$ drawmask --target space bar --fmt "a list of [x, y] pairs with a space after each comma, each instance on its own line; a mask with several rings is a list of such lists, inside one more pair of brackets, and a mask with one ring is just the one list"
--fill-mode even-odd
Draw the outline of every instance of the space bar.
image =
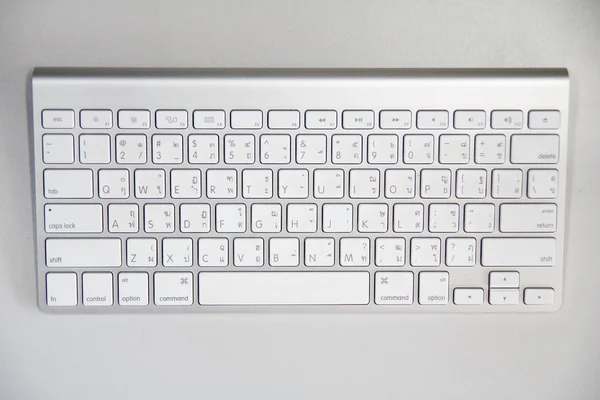
[[356, 271], [354, 272], [199, 272], [199, 303], [203, 305], [363, 305], [369, 303], [369, 272]]

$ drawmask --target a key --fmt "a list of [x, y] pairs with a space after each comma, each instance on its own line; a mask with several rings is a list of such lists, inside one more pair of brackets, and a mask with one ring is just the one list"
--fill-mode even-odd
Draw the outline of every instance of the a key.
[[269, 129], [298, 129], [300, 126], [300, 112], [297, 110], [270, 110], [268, 113], [268, 125]]
[[296, 162], [299, 164], [325, 164], [327, 157], [327, 137], [324, 135], [296, 135]]
[[372, 129], [374, 125], [374, 112], [370, 110], [345, 110], [342, 114], [342, 124], [344, 129]]
[[489, 288], [519, 288], [520, 284], [520, 275], [518, 271], [494, 271], [489, 273]]
[[113, 116], [111, 110], [81, 110], [80, 113], [80, 124], [82, 129], [108, 129], [112, 128], [113, 124]]
[[219, 162], [219, 139], [218, 135], [210, 134], [203, 135], [188, 135], [188, 162], [191, 164], [215, 164]]
[[44, 217], [45, 231], [49, 233], [99, 233], [103, 231], [103, 207], [99, 204], [46, 204], [44, 208]]
[[448, 111], [444, 110], [419, 110], [417, 113], [417, 129], [447, 129], [448, 125], [449, 115]]
[[230, 124], [232, 129], [261, 129], [263, 125], [263, 116], [261, 110], [232, 110], [230, 116]]
[[366, 198], [375, 199], [379, 197], [380, 192], [380, 172], [376, 169], [352, 169], [349, 174], [349, 196], [352, 198]]
[[336, 204], [323, 204], [323, 232], [331, 233], [342, 232], [351, 232], [353, 228], [353, 208], [352, 204], [342, 203]]
[[180, 135], [175, 135], [172, 134], [168, 135], [152, 135], [152, 155], [153, 163], [158, 164], [180, 164], [183, 160], [183, 137]]
[[477, 135], [475, 138], [475, 162], [479, 164], [502, 164], [505, 162], [506, 154], [506, 137], [503, 135], [494, 135], [486, 134], [484, 135]]
[[405, 272], [376, 272], [375, 277], [375, 303], [379, 304], [404, 305], [413, 304], [413, 273], [407, 271]]
[[495, 228], [495, 206], [492, 204], [480, 204], [474, 203], [474, 204], [465, 204], [464, 221], [464, 232], [493, 232]]
[[273, 267], [294, 267], [299, 265], [299, 258], [300, 247], [298, 238], [271, 238], [269, 241], [269, 264]]
[[180, 207], [180, 230], [184, 233], [205, 233], [209, 232], [211, 228], [210, 219], [210, 206], [207, 204], [182, 204]]
[[108, 204], [108, 230], [112, 233], [134, 233], [139, 231], [139, 212], [137, 204]]
[[358, 205], [358, 231], [367, 233], [372, 232], [387, 232], [388, 226], [388, 208], [387, 204], [368, 204], [364, 203]]
[[313, 193], [315, 198], [343, 198], [344, 194], [344, 171], [340, 169], [316, 169], [314, 172], [314, 189]]
[[459, 204], [431, 204], [429, 207], [429, 232], [458, 232], [459, 222]]
[[122, 306], [143, 306], [148, 305], [149, 280], [147, 272], [123, 272], [118, 274], [118, 283], [119, 305]]
[[113, 303], [113, 275], [109, 272], [104, 272], [100, 273], [96, 272], [90, 272], [82, 274], [82, 301], [85, 306], [111, 306]]
[[484, 292], [482, 288], [455, 288], [454, 291], [454, 304], [459, 305], [479, 305], [483, 304], [484, 298]]
[[117, 116], [118, 121], [118, 125], [120, 129], [148, 129], [150, 126], [150, 112], [147, 110], [119, 110]]
[[129, 238], [126, 243], [127, 251], [127, 265], [130, 267], [155, 267], [157, 264], [157, 242], [155, 238]]
[[46, 134], [42, 136], [43, 150], [43, 162], [47, 164], [70, 164], [74, 162], [74, 143], [73, 135], [69, 134]]
[[287, 231], [295, 233], [311, 233], [317, 231], [317, 205], [309, 203], [310, 204], [288, 204], [287, 209]]
[[225, 238], [200, 238], [198, 241], [198, 263], [200, 267], [226, 267], [230, 261], [228, 256], [229, 252], [228, 240]]
[[281, 198], [307, 198], [309, 194], [309, 172], [304, 169], [280, 169], [278, 173], [278, 196]]
[[532, 238], [520, 237], [518, 238], [483, 238], [481, 245], [481, 264], [486, 267], [550, 267], [556, 264], [556, 238]]
[[171, 198], [200, 198], [201, 194], [201, 171], [197, 169], [172, 169], [170, 178], [171, 190]]
[[251, 226], [252, 232], [259, 233], [274, 233], [281, 232], [281, 212], [282, 208], [280, 204], [252, 204], [251, 209]]
[[269, 169], [247, 169], [242, 172], [242, 192], [244, 198], [271, 198], [273, 195], [273, 171]]
[[370, 164], [396, 164], [398, 161], [398, 136], [394, 134], [374, 134], [368, 136], [368, 150], [367, 148], [368, 155], [367, 159]]
[[424, 305], [443, 305], [448, 304], [449, 288], [449, 276], [448, 272], [427, 272], [419, 272], [419, 304]]
[[304, 259], [306, 267], [329, 267], [334, 265], [335, 255], [335, 246], [333, 238], [306, 238], [304, 244]]
[[209, 169], [206, 174], [207, 196], [209, 198], [213, 198], [232, 199], [237, 197], [237, 171], [228, 169]]
[[191, 272], [156, 272], [154, 275], [154, 303], [158, 306], [173, 306], [177, 305], [182, 306], [193, 304], [193, 276]]
[[264, 164], [289, 164], [291, 156], [291, 140], [290, 136], [281, 134], [282, 135], [261, 135], [260, 140], [260, 162]]
[[77, 305], [78, 301], [77, 278], [77, 274], [73, 273], [64, 273], [50, 273], [46, 274], [46, 302], [50, 307], [73, 306]]
[[155, 122], [157, 129], [186, 129], [188, 126], [188, 115], [186, 110], [157, 110], [156, 113], [156, 120]]
[[246, 231], [246, 205], [242, 204], [216, 204], [216, 231], [220, 233], [241, 233]]
[[402, 203], [400, 204], [394, 204], [393, 213], [394, 223], [393, 228], [394, 232], [422, 232], [424, 224], [424, 211], [423, 204], [406, 204]]
[[48, 109], [42, 110], [42, 124], [43, 128], [48, 129], [71, 129], [75, 127], [75, 114], [73, 110]]
[[440, 135], [439, 144], [439, 162], [442, 164], [465, 164], [469, 162], [470, 148], [470, 139], [469, 135], [454, 134], [452, 135]]
[[519, 289], [489, 289], [489, 303], [492, 305], [515, 305], [519, 304]]
[[148, 233], [167, 233], [174, 232], [175, 228], [175, 210], [173, 204], [146, 204], [144, 207], [144, 221], [145, 231]]
[[192, 239], [188, 238], [164, 238], [162, 242], [162, 250], [163, 266], [168, 267], [188, 267], [192, 266]]
[[130, 197], [129, 178], [129, 171], [125, 169], [102, 169], [98, 171], [99, 194], [99, 198], [118, 199], [124, 199]]
[[558, 171], [554, 169], [545, 170], [543, 169], [530, 169], [528, 172], [527, 191], [527, 195], [529, 198], [540, 199], [552, 199], [557, 197], [558, 187]]
[[369, 238], [342, 238], [340, 241], [340, 258], [339, 262], [341, 266], [369, 266], [370, 243]]
[[433, 135], [404, 135], [404, 144], [403, 159], [405, 164], [431, 164], [434, 160], [434, 139]]
[[415, 187], [416, 175], [414, 170], [410, 169], [389, 169], [385, 171], [385, 198], [415, 198]]
[[335, 164], [358, 164], [362, 162], [362, 135], [333, 135], [331, 140], [332, 142], [332, 162]]
[[264, 247], [262, 238], [236, 238], [233, 243], [234, 249], [234, 265], [240, 267], [259, 267], [263, 265]]
[[449, 198], [451, 189], [451, 171], [444, 169], [423, 169], [421, 172], [421, 198]]
[[110, 149], [110, 136], [103, 134], [95, 134], [91, 135], [85, 134], [79, 135], [79, 152], [80, 162], [83, 164], [105, 164], [110, 163], [111, 158]]
[[380, 267], [400, 267], [405, 265], [405, 239], [393, 237], [389, 238], [383, 238], [381, 237], [376, 239], [375, 244], [375, 264]]
[[49, 267], [91, 267], [95, 268], [108, 267], [117, 267], [121, 266], [121, 240], [117, 238], [50, 238], [45, 240], [46, 250], [46, 265]]
[[195, 110], [193, 114], [193, 123], [195, 129], [225, 129], [226, 117], [225, 112], [222, 110]]
[[439, 238], [413, 238], [411, 241], [411, 265], [417, 267], [435, 267], [440, 265], [441, 251], [441, 244]]
[[380, 129], [409, 129], [412, 125], [412, 115], [411, 111], [407, 110], [382, 110], [379, 115], [380, 125]]
[[117, 135], [115, 140], [116, 142], [116, 161], [120, 164], [145, 164], [147, 160], [147, 140], [145, 135], [135, 134], [137, 135]]
[[255, 140], [254, 135], [236, 134], [231, 134], [229, 135], [225, 135], [225, 162], [229, 164], [253, 164], [255, 156]]
[[508, 233], [528, 232], [535, 233], [552, 233], [556, 231], [557, 227], [557, 205], [545, 203], [541, 204], [529, 204], [517, 203], [511, 204], [505, 203], [500, 206], [500, 231]]
[[69, 170], [65, 169], [46, 169], [44, 172], [44, 194], [46, 198], [54, 199], [65, 198], [81, 199], [93, 197], [93, 183], [92, 170], [84, 169], [73, 169]]
[[456, 192], [455, 194], [457, 198], [486, 198], [487, 174], [486, 170], [480, 169], [457, 169], [456, 188]]
[[492, 186], [491, 193], [493, 198], [511, 198], [516, 199], [521, 198], [523, 182], [523, 175], [521, 170], [517, 169], [494, 169], [492, 172]]
[[555, 301], [555, 296], [554, 289], [550, 288], [526, 288], [524, 291], [524, 303], [527, 305], [553, 305]]
[[475, 264], [476, 240], [473, 238], [448, 238], [446, 241], [446, 265], [452, 267], [463, 267], [474, 266]]
[[559, 135], [543, 135], [539, 134], [531, 135], [520, 134], [511, 136], [511, 162], [517, 164], [556, 164], [559, 159]]
[[134, 173], [135, 196], [142, 199], [165, 198], [165, 183], [166, 179], [164, 170], [160, 169], [137, 169]]

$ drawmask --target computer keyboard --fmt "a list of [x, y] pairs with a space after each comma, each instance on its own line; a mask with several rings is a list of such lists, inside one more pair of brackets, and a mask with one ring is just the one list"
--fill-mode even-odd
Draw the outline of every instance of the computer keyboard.
[[569, 82], [566, 70], [226, 70], [35, 69], [32, 80], [32, 105], [38, 305], [47, 312], [157, 312], [272, 311], [457, 312], [537, 312], [558, 310], [562, 301], [568, 123]]

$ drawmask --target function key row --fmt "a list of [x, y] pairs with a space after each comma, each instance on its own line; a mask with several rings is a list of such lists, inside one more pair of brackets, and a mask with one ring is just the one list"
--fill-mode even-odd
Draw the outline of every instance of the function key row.
[[[344, 110], [341, 114], [341, 128], [351, 130], [369, 130], [377, 127], [376, 112], [372, 110]], [[264, 114], [262, 110], [241, 109], [229, 111], [229, 128], [249, 130], [264, 128]], [[301, 112], [297, 110], [269, 110], [266, 114], [266, 128], [276, 130], [295, 130], [301, 127]], [[225, 129], [227, 125], [226, 110], [193, 110], [192, 117], [192, 127], [198, 130], [212, 130]], [[416, 128], [426, 130], [445, 130], [451, 126], [452, 121], [448, 110], [417, 110], [416, 115]], [[150, 129], [152, 125], [151, 111], [144, 109], [117, 110], [117, 124], [119, 129]], [[179, 130], [188, 129], [188, 110], [163, 109], [155, 112], [154, 125], [156, 129]], [[310, 130], [330, 130], [338, 128], [338, 112], [334, 110], [306, 110], [304, 114], [304, 128]], [[47, 129], [73, 129], [76, 125], [75, 111], [67, 109], [44, 109], [42, 113], [42, 128]], [[455, 110], [453, 114], [453, 125], [455, 129], [481, 130], [487, 127], [487, 113], [483, 110]], [[383, 110], [379, 112], [379, 128], [393, 130], [413, 128], [413, 116], [411, 110]], [[524, 116], [522, 110], [492, 110], [490, 121], [491, 128], [505, 130], [522, 129], [524, 125]], [[113, 114], [111, 110], [80, 110], [79, 125], [82, 129], [111, 129], [113, 125]], [[528, 114], [528, 128], [533, 130], [542, 129], [560, 129], [560, 110], [531, 110]]]

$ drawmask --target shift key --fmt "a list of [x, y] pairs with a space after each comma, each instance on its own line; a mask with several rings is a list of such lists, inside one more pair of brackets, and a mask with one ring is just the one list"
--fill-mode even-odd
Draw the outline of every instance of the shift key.
[[556, 264], [556, 238], [520, 238], [483, 238], [481, 248], [481, 265], [488, 267], [504, 266], [509, 267], [549, 267]]
[[100, 238], [96, 239], [78, 238], [50, 238], [45, 241], [46, 253], [46, 265], [49, 267], [117, 267], [121, 266], [121, 239], [117, 238]]

